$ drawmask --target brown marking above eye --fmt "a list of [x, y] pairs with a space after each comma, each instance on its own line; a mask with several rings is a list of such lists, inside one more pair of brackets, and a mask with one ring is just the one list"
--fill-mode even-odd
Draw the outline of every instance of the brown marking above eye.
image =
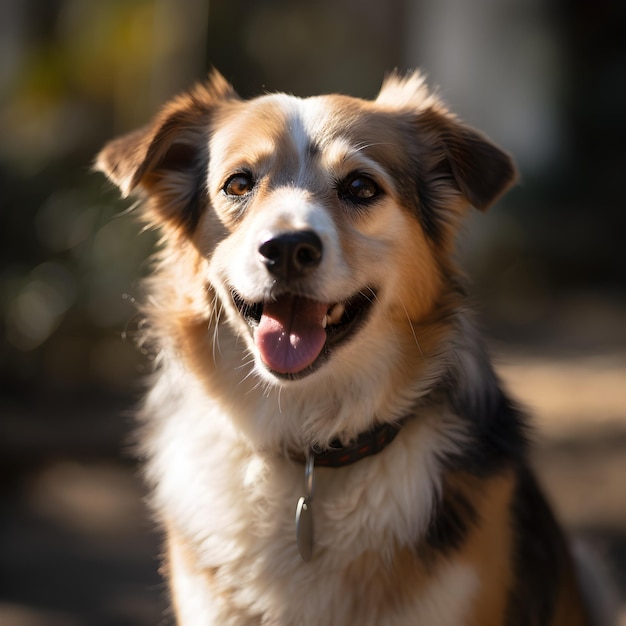
[[347, 177], [339, 186], [338, 190], [342, 199], [358, 203], [367, 202], [373, 200], [383, 192], [378, 185], [372, 178], [365, 174], [355, 173]]
[[226, 195], [240, 197], [244, 196], [250, 192], [254, 187], [255, 183], [251, 174], [247, 172], [239, 172], [229, 177], [223, 187], [223, 190]]

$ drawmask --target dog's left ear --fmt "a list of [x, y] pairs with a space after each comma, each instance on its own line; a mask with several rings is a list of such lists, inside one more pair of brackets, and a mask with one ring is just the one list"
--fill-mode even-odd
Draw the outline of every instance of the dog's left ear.
[[[423, 76], [418, 71], [404, 76], [394, 73], [386, 79], [376, 100], [377, 103], [397, 111], [409, 114], [417, 131], [419, 158], [426, 179], [438, 183], [451, 177], [451, 183], [455, 184], [469, 203], [476, 208], [484, 211], [513, 185], [517, 176], [515, 166], [511, 157], [481, 133], [465, 125], [449, 112], [436, 94], [429, 90]], [[428, 154], [424, 146], [428, 146], [435, 151]]]
[[515, 166], [511, 157], [479, 132], [449, 118], [443, 121], [444, 127], [441, 132], [441, 140], [454, 178], [459, 188], [471, 205], [482, 211], [486, 210], [514, 184], [517, 176]]

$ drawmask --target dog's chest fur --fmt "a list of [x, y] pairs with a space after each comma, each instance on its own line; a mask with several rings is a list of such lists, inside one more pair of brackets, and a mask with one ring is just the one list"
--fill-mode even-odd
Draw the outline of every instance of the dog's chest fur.
[[[185, 539], [173, 532], [170, 538], [169, 562], [175, 576], [174, 598], [185, 598], [181, 605], [190, 618], [182, 623], [259, 624], [401, 624], [416, 623], [461, 624], [480, 583], [473, 564], [443, 561], [423, 562], [406, 546], [418, 546], [426, 532], [442, 488], [442, 458], [461, 449], [463, 428], [453, 414], [441, 415], [441, 407], [429, 407], [402, 430], [402, 436], [390, 444], [389, 452], [342, 469], [318, 468], [314, 501], [315, 557], [311, 563], [303, 564], [295, 546], [295, 504], [304, 491], [304, 467], [280, 456], [256, 455], [234, 429], [230, 418], [200, 390], [195, 393], [187, 387], [182, 406], [171, 406], [172, 413], [152, 435], [154, 449], [150, 475], [156, 482], [155, 507], [175, 520], [175, 526], [184, 529]], [[190, 573], [199, 569], [205, 573], [199, 578]], [[181, 433], [193, 431], [193, 438]]]

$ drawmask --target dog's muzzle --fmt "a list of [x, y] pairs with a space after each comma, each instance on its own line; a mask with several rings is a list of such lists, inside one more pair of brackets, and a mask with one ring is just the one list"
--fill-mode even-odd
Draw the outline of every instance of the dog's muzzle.
[[340, 302], [320, 301], [303, 286], [320, 265], [323, 258], [323, 245], [319, 236], [312, 230], [286, 232], [266, 238], [258, 246], [259, 259], [274, 282], [269, 297], [259, 302], [249, 302], [235, 290], [231, 290], [233, 301], [241, 316], [247, 321], [260, 357], [265, 366], [277, 376], [288, 379], [302, 378], [315, 370], [329, 357], [333, 348], [353, 336], [364, 321], [376, 297], [376, 289], [367, 287]]

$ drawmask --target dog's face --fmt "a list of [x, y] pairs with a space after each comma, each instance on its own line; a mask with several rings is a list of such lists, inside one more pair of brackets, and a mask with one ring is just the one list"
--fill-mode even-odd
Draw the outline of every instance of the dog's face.
[[[217, 73], [212, 75], [208, 84], [169, 104], [151, 126], [113, 142], [99, 156], [98, 166], [127, 193], [139, 188], [147, 197], [146, 214], [162, 228], [173, 249], [192, 246], [200, 258], [192, 267], [197, 276], [182, 278], [206, 290], [206, 318], [216, 325], [215, 296], [230, 326], [254, 358], [254, 370], [267, 381], [281, 383], [357, 366], [365, 353], [422, 350], [416, 331], [427, 320], [436, 321], [449, 289], [450, 259], [457, 222], [470, 204], [484, 210], [513, 183], [514, 169], [509, 157], [476, 132], [460, 124], [426, 89], [418, 75], [389, 78], [375, 102], [335, 95], [302, 99], [278, 93], [243, 102]], [[196, 303], [198, 294], [188, 295]]]

